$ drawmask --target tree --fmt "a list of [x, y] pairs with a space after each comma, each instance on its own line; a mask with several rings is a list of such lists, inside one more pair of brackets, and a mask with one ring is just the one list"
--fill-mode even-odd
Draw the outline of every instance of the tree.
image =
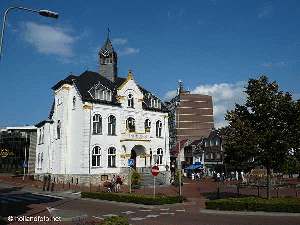
[[249, 79], [245, 92], [247, 96], [245, 105], [236, 105], [235, 109], [227, 113], [225, 119], [229, 122], [228, 131], [224, 138], [225, 143], [225, 153], [229, 161], [235, 160], [236, 164], [261, 165], [265, 167], [267, 171], [267, 197], [270, 198], [270, 193], [271, 183], [270, 181], [271, 171], [281, 165], [288, 154], [289, 150], [297, 145], [295, 138], [296, 127], [295, 123], [297, 107], [290, 94], [280, 91], [277, 82], [269, 82], [267, 76], [262, 76], [258, 79]]

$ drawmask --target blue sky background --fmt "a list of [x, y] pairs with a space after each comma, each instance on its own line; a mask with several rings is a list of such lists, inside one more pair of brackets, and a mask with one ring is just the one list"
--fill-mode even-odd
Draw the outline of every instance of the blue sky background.
[[179, 79], [184, 80], [184, 85], [194, 93], [212, 94], [214, 99], [216, 127], [224, 124], [223, 118], [226, 110], [232, 108], [235, 102], [241, 102], [244, 98], [242, 91], [247, 80], [265, 74], [278, 82], [283, 90], [291, 92], [295, 98], [299, 98], [300, 88], [300, 1], [294, 0], [283, 1], [279, 0], [270, 1], [254, 0], [248, 1], [226, 0], [178, 1], [86, 1], [82, 0], [66, 1], [57, 0], [41, 1], [14, 1], [0, 0], [0, 12], [12, 5], [17, 5], [35, 8], [46, 8], [60, 13], [60, 18], [56, 20], [21, 11], [14, 11], [9, 14], [4, 43], [4, 53], [0, 67], [0, 91], [1, 95], [0, 118], [0, 127], [18, 125], [33, 124], [47, 117], [53, 99], [51, 88], [55, 83], [64, 78], [71, 72], [78, 75], [86, 70], [98, 71], [97, 52], [105, 40], [107, 26], [111, 31], [111, 38], [119, 55], [119, 76], [125, 76], [129, 68], [133, 70], [136, 81], [162, 98], [173, 96]]

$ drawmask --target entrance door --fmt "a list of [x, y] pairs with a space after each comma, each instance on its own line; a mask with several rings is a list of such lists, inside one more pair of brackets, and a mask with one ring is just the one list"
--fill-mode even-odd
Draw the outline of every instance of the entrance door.
[[135, 151], [135, 150], [132, 149], [131, 151], [131, 155], [130, 159], [134, 159], [134, 163], [133, 167], [135, 170], [136, 166], [136, 161], [137, 155]]

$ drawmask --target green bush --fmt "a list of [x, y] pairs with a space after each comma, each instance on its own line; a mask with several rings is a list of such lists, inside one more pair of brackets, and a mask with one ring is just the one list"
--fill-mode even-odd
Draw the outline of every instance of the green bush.
[[206, 208], [209, 209], [225, 210], [232, 211], [256, 211], [277, 212], [281, 212], [300, 213], [300, 199], [295, 198], [291, 197], [281, 198], [271, 198], [270, 200], [262, 198], [254, 197], [245, 197], [241, 198], [232, 198], [213, 200], [206, 202]]
[[104, 200], [122, 202], [126, 202], [139, 204], [152, 205], [159, 205], [168, 204], [179, 203], [183, 202], [184, 198], [179, 196], [157, 196], [154, 198], [151, 196], [140, 195], [130, 194], [118, 193], [98, 192], [82, 192], [81, 195], [82, 198], [91, 198]]
[[100, 224], [102, 225], [129, 225], [128, 219], [126, 217], [120, 216], [111, 216], [113, 217], [106, 218], [103, 223]]
[[131, 181], [132, 187], [139, 187], [141, 183], [141, 178], [140, 174], [136, 171], [133, 171], [131, 177]]

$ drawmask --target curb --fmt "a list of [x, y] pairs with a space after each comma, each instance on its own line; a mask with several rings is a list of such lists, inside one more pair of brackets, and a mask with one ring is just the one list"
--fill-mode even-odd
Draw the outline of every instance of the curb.
[[300, 213], [294, 213], [276, 212], [270, 212], [258, 211], [254, 212], [246, 211], [228, 211], [214, 210], [206, 209], [202, 209], [201, 208], [200, 213], [211, 214], [230, 215], [250, 216], [262, 216], [281, 217], [300, 217]]

